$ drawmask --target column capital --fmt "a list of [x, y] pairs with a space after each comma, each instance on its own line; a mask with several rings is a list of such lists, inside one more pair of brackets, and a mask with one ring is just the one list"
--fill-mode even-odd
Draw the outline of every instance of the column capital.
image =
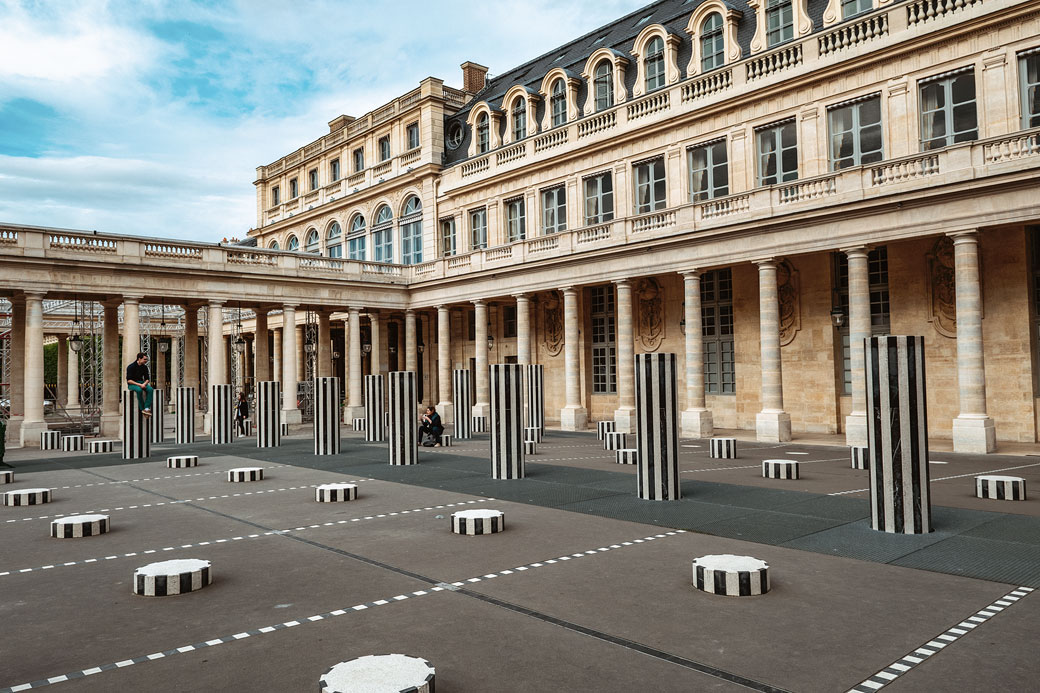
[[777, 264], [776, 258], [772, 256], [760, 258], [752, 259], [751, 262], [759, 267], [759, 269], [768, 267], [775, 268]]
[[680, 271], [679, 274], [685, 279], [695, 278], [699, 278], [701, 274], [701, 270], [697, 268], [691, 268], [686, 270]]
[[867, 257], [871, 248], [865, 244], [863, 245], [849, 246], [840, 248], [840, 252], [851, 258], [856, 256], [861, 257]]
[[618, 287], [631, 287], [631, 279], [627, 278], [621, 278], [623, 279], [612, 280], [613, 284]]
[[978, 244], [979, 231], [975, 229], [971, 230], [965, 230], [949, 232], [946, 235], [952, 239], [954, 245], [965, 244]]
[[436, 310], [440, 313], [441, 312], [447, 312], [450, 310], [450, 306], [446, 304], [441, 304], [436, 306]]
[[123, 295], [122, 298], [122, 303], [127, 304], [139, 304], [139, 303], [143, 297], [134, 295]]
[[475, 306], [486, 306], [487, 304], [487, 300], [485, 299], [475, 299], [470, 302]]
[[512, 295], [517, 302], [524, 301], [530, 301], [530, 294], [527, 292], [519, 292]]
[[286, 304], [282, 304], [282, 307], [283, 311], [286, 310], [295, 310], [298, 306], [298, 304], [290, 303], [284, 303]]
[[225, 304], [225, 300], [211, 299], [206, 303], [210, 308], [217, 307], [221, 307]]
[[352, 315], [356, 314], [360, 315], [362, 308], [357, 306], [348, 306], [347, 309], [348, 314]]
[[565, 295], [569, 295], [573, 296], [577, 294], [577, 288], [573, 286], [560, 287], [560, 291]]
[[29, 299], [41, 301], [44, 299], [46, 292], [40, 291], [24, 291], [23, 296], [24, 300], [29, 300]]
[[405, 310], [405, 315], [414, 317], [416, 314], [416, 310], [412, 308], [408, 308], [406, 309]]

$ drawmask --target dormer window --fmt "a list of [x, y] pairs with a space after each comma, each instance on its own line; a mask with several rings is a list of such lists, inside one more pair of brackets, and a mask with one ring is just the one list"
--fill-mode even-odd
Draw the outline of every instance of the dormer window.
[[563, 79], [556, 79], [553, 84], [550, 102], [553, 127], [565, 124], [567, 120], [567, 110], [566, 87]]
[[526, 101], [523, 97], [515, 99], [512, 110], [513, 128], [513, 140], [518, 141], [526, 137], [527, 132]]
[[484, 153], [488, 152], [490, 147], [489, 142], [489, 117], [486, 113], [479, 116], [477, 127], [477, 149], [478, 153]]
[[724, 56], [725, 50], [724, 46], [723, 23], [722, 15], [718, 13], [713, 13], [703, 22], [700, 40], [701, 44], [701, 67], [704, 72], [723, 66], [725, 61]]
[[665, 86], [665, 72], [664, 43], [661, 38], [655, 36], [647, 45], [647, 51], [644, 60], [646, 87], [647, 93]]
[[595, 70], [594, 91], [595, 89], [595, 109], [597, 112], [611, 108], [614, 104], [613, 75], [612, 63], [608, 60], [603, 60], [597, 66]]
[[793, 38], [794, 34], [794, 26], [792, 0], [767, 0], [766, 11], [767, 46], [771, 48]]

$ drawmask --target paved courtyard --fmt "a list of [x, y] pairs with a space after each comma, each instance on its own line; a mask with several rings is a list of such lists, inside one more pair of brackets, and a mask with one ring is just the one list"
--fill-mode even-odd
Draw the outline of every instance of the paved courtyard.
[[[416, 467], [389, 467], [385, 444], [365, 443], [357, 433], [344, 432], [341, 455], [315, 458], [309, 433], [301, 429], [275, 449], [258, 450], [252, 437], [227, 446], [154, 444], [148, 461], [123, 462], [118, 452], [103, 454], [8, 450], [16, 480], [0, 489], [54, 488], [51, 504], [0, 508], [0, 619], [4, 627], [0, 693], [55, 686], [72, 691], [311, 691], [331, 664], [364, 655], [396, 652], [427, 658], [437, 669], [437, 691], [843, 691], [1036, 690], [1040, 666], [1035, 650], [1040, 628], [1040, 565], [1040, 503], [975, 499], [973, 475], [1004, 469], [1040, 492], [1040, 458], [932, 454], [933, 533], [925, 536], [886, 535], [870, 531], [866, 472], [850, 469], [847, 448], [740, 443], [737, 460], [710, 460], [705, 441], [682, 442], [683, 501], [654, 503], [635, 498], [635, 467], [617, 465], [593, 434], [551, 432], [527, 462], [527, 480], [491, 481], [487, 434], [448, 448], [422, 449]], [[755, 556], [769, 563], [772, 590], [764, 596], [737, 598], [700, 593], [691, 584], [691, 559], [716, 552]], [[214, 583], [198, 592], [163, 598], [131, 594], [134, 568], [171, 557], [211, 560]], [[506, 532], [470, 538], [449, 532], [452, 511], [491, 507], [505, 512]], [[93, 511], [111, 516], [112, 532], [86, 539], [50, 538], [51, 519]], [[344, 503], [315, 503], [313, 486], [345, 481], [358, 483], [358, 499]], [[802, 461], [801, 480], [762, 479], [760, 460], [780, 457]], [[265, 468], [263, 481], [230, 485], [226, 470], [252, 464]], [[167, 470], [166, 455], [199, 454], [198, 468]]]

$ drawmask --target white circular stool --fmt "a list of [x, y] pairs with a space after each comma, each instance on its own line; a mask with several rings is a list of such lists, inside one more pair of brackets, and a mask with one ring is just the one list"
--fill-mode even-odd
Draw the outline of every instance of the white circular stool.
[[50, 531], [51, 537], [58, 538], [80, 538], [94, 536], [106, 533], [110, 530], [110, 520], [108, 515], [100, 514], [88, 514], [84, 515], [69, 516], [56, 519], [52, 521]]
[[425, 693], [434, 693], [435, 669], [429, 662], [424, 659], [398, 654], [370, 655], [337, 664], [324, 673], [319, 682], [319, 690], [323, 693]]
[[770, 590], [768, 566], [764, 561], [752, 557], [727, 554], [703, 556], [693, 560], [693, 584], [699, 590], [710, 593], [728, 596], [752, 596], [764, 594]]
[[149, 564], [135, 570], [133, 581], [133, 594], [145, 596], [165, 596], [181, 594], [199, 590], [212, 583], [211, 563], [207, 560], [195, 559], [177, 559]]
[[982, 475], [975, 478], [976, 482], [976, 496], [979, 498], [1001, 500], [1026, 500], [1026, 482], [1024, 478], [1004, 475]]
[[799, 462], [792, 460], [772, 459], [774, 460], [764, 460], [762, 464], [762, 476], [766, 478], [795, 480], [799, 478]]
[[257, 467], [245, 467], [241, 468], [236, 468], [229, 470], [227, 480], [230, 482], [248, 482], [262, 480], [264, 476], [263, 468]]
[[455, 512], [451, 516], [451, 528], [453, 533], [465, 535], [478, 535], [496, 533], [504, 531], [504, 512], [490, 509], [472, 509]]
[[51, 501], [51, 489], [39, 488], [33, 488], [31, 489], [22, 489], [5, 492], [2, 497], [4, 506], [14, 506], [35, 505], [47, 503]]
[[315, 500], [318, 502], [338, 502], [351, 501], [357, 499], [357, 486], [354, 484], [342, 483], [331, 483], [318, 486], [315, 490]]

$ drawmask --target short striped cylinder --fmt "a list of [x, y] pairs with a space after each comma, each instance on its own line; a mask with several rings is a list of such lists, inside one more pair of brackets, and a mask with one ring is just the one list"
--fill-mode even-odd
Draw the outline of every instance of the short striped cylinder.
[[455, 512], [451, 516], [451, 528], [453, 533], [465, 535], [478, 535], [496, 533], [504, 531], [504, 515], [502, 511], [487, 509], [473, 509]]
[[339, 454], [341, 441], [340, 426], [340, 389], [338, 377], [319, 377], [314, 379], [314, 420], [313, 424], [314, 436], [314, 455], [319, 456]]
[[365, 427], [366, 420], [363, 418], [353, 418], [352, 423], [352, 427], [354, 431], [361, 431], [365, 430], [366, 426]]
[[[676, 372], [676, 355], [672, 353], [635, 354], [636, 432], [636, 447], [638, 451], [638, 497], [647, 500], [678, 500], [681, 496], [678, 467], [678, 436]], [[615, 449], [626, 448], [626, 444]]]
[[540, 364], [524, 364], [524, 379], [527, 417], [526, 422], [527, 427], [538, 428], [539, 436], [536, 442], [541, 442], [541, 434], [545, 429], [544, 404], [544, 366]]
[[615, 460], [617, 464], [627, 464], [634, 465], [638, 463], [638, 449], [632, 448], [627, 448], [623, 449], [619, 449], [615, 451]]
[[176, 559], [147, 565], [135, 570], [133, 578], [133, 593], [142, 596], [169, 596], [183, 594], [201, 589], [212, 582], [211, 565], [209, 561], [197, 559]]
[[56, 430], [47, 430], [41, 432], [41, 450], [56, 450], [60, 449], [61, 439], [61, 432]]
[[603, 441], [607, 433], [615, 432], [616, 428], [616, 422], [611, 420], [612, 421], [603, 421], [597, 422], [597, 434], [598, 440]]
[[1006, 500], [1026, 500], [1026, 482], [1024, 478], [1000, 475], [983, 475], [975, 478], [976, 484], [976, 497], [985, 499]]
[[277, 381], [262, 381], [257, 383], [255, 412], [257, 428], [257, 448], [268, 448], [280, 446], [282, 433], [281, 420], [281, 383]]
[[893, 533], [918, 534], [932, 531], [931, 525], [926, 406], [924, 336], [880, 336], [865, 339], [865, 350], [871, 522], [872, 529]]
[[522, 392], [522, 367], [517, 364], [492, 364], [490, 368], [491, 443], [492, 479], [519, 479], [525, 476], [523, 439], [522, 432], [523, 407]]
[[387, 411], [384, 411], [384, 426], [389, 426], [390, 418], [390, 413], [387, 409]]
[[382, 442], [385, 438], [384, 397], [384, 379], [382, 375], [367, 375], [364, 380], [365, 406], [365, 440], [371, 442]]
[[247, 437], [252, 436], [253, 433], [252, 428], [252, 421], [249, 419], [244, 419], [241, 423], [241, 435]]
[[14, 472], [11, 470], [0, 470], [0, 484], [6, 484], [13, 483], [14, 479]]
[[280, 429], [280, 436], [284, 437], [289, 435], [288, 423], [282, 422], [279, 427]]
[[97, 453], [102, 453], [113, 452], [115, 441], [111, 440], [93, 440], [88, 442], [88, 453], [96, 454]]
[[2, 495], [2, 504], [5, 506], [16, 506], [37, 505], [51, 502], [52, 496], [51, 489], [39, 488], [31, 488], [29, 489], [22, 489], [4, 492]]
[[140, 459], [147, 458], [150, 454], [150, 447], [151, 437], [148, 417], [141, 413], [136, 393], [124, 389], [123, 394], [122, 429], [122, 459]]
[[195, 406], [196, 400], [195, 387], [178, 387], [175, 391], [176, 402], [175, 431], [175, 442], [180, 445], [195, 443]]
[[62, 437], [61, 446], [63, 451], [82, 451], [84, 448], [84, 436], [80, 434], [76, 434], [74, 435], [66, 435]]
[[869, 468], [869, 461], [868, 448], [864, 446], [850, 446], [851, 467], [852, 469], [865, 470]]
[[149, 420], [151, 443], [163, 443], [164, 437], [165, 391], [162, 389], [153, 389], [153, 400], [151, 410], [152, 415]]
[[94, 536], [108, 532], [110, 528], [110, 520], [108, 515], [98, 514], [89, 514], [87, 515], [69, 516], [52, 520], [50, 528], [50, 536], [56, 538], [80, 538]]
[[389, 399], [388, 454], [389, 464], [396, 466], [418, 464], [417, 415], [417, 380], [416, 373], [412, 371], [393, 371], [388, 374], [389, 382]]
[[603, 445], [605, 450], [612, 451], [623, 449], [628, 447], [628, 434], [610, 431], [606, 433], [603, 440]]
[[523, 444], [524, 452], [525, 456], [537, 454], [537, 443], [534, 441], [529, 441], [525, 440]]
[[355, 500], [357, 497], [357, 486], [353, 484], [341, 483], [331, 483], [318, 486], [315, 490], [315, 500], [318, 502], [342, 502]]
[[538, 443], [542, 442], [542, 429], [536, 426], [529, 426], [524, 428], [524, 439], [526, 443], [528, 441]]
[[215, 384], [210, 387], [212, 417], [211, 428], [211, 443], [216, 444], [229, 444], [233, 442], [234, 432], [234, 412], [233, 387], [229, 384]]
[[199, 458], [195, 455], [184, 455], [182, 456], [171, 456], [167, 458], [167, 467], [172, 469], [197, 467], [199, 463]]
[[235, 468], [228, 471], [227, 478], [227, 482], [249, 482], [263, 480], [264, 476], [264, 472], [263, 468], [257, 467], [244, 467], [242, 468]]
[[400, 654], [368, 655], [352, 660], [338, 663], [323, 674], [319, 680], [319, 693], [348, 693], [358, 691], [380, 691], [408, 693], [435, 693], [435, 670], [427, 660]]
[[768, 563], [752, 557], [723, 554], [703, 556], [692, 561], [693, 583], [698, 590], [713, 594], [729, 596], [755, 596], [767, 593], [770, 588]]
[[471, 419], [471, 427], [472, 433], [488, 433], [488, 418], [485, 416], [473, 416]]
[[452, 436], [447, 434], [442, 434], [441, 439], [441, 443], [442, 447], [447, 447], [452, 446]]
[[710, 439], [710, 457], [718, 459], [733, 459], [737, 457], [736, 450], [736, 438], [725, 438], [717, 437]]
[[457, 439], [464, 440], [472, 437], [472, 393], [470, 379], [470, 371], [466, 369], [455, 369], [452, 373], [452, 390], [454, 417], [454, 434]]
[[762, 476], [765, 478], [794, 480], [799, 478], [799, 465], [798, 461], [778, 459], [769, 459], [762, 462]]

